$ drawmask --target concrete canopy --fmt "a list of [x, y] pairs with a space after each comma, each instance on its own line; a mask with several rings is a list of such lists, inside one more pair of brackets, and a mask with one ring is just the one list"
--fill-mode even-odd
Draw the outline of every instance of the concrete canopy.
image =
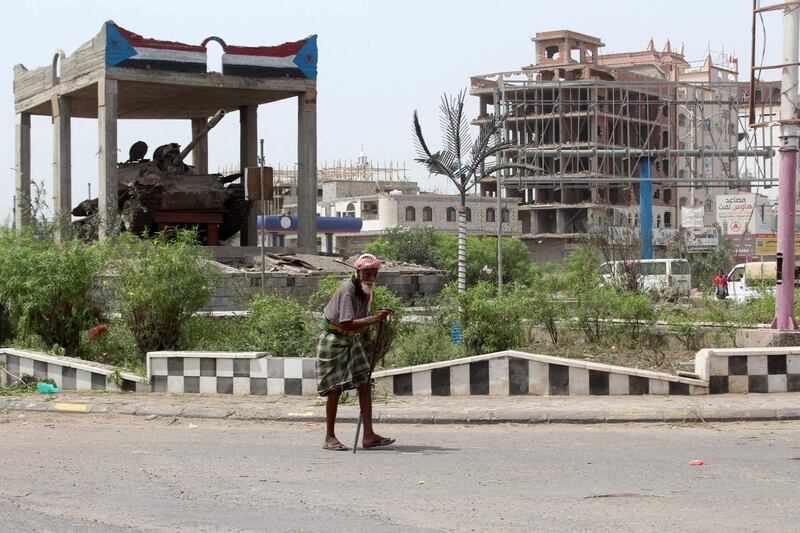
[[[207, 39], [199, 46], [144, 38], [107, 21], [102, 27], [100, 33], [69, 56], [58, 50], [54, 55], [52, 65], [30, 70], [21, 65], [15, 66], [14, 86], [16, 111], [38, 115], [53, 116], [53, 97], [68, 95], [72, 101], [72, 117], [97, 118], [98, 100], [97, 82], [101, 79], [118, 79], [118, 118], [145, 119], [188, 119], [212, 115], [219, 109], [232, 111], [244, 106], [259, 105], [297, 96], [316, 88], [316, 37], [312, 36], [304, 40], [271, 47], [242, 47], [225, 44], [221, 39], [214, 37]], [[221, 42], [223, 49], [223, 72], [206, 72], [206, 58], [205, 45], [211, 40]], [[302, 50], [313, 64], [311, 69], [291, 69], [291, 58]], [[124, 41], [125, 50], [119, 53], [120, 41]]]
[[[275, 46], [231, 46], [217, 36], [208, 37], [199, 45], [147, 38], [107, 21], [96, 36], [68, 56], [61, 49], [55, 52], [51, 65], [30, 70], [20, 64], [14, 67], [16, 181], [15, 224], [20, 227], [30, 222], [30, 115], [52, 116], [54, 131], [54, 212], [65, 223], [70, 222], [71, 198], [71, 131], [70, 122], [73, 117], [98, 119], [99, 146], [98, 165], [99, 213], [113, 217], [117, 200], [117, 120], [122, 119], [190, 119], [193, 132], [202, 130], [207, 120], [219, 110], [240, 112], [240, 169], [257, 166], [257, 105], [295, 97], [298, 102], [298, 246], [306, 252], [316, 251], [316, 86], [318, 51], [316, 35]], [[208, 72], [206, 45], [211, 41], [219, 43], [223, 50], [221, 72]], [[241, 245], [255, 245], [255, 213], [250, 210], [247, 224], [241, 231]], [[202, 171], [207, 171], [208, 141], [203, 140], [193, 149]]]

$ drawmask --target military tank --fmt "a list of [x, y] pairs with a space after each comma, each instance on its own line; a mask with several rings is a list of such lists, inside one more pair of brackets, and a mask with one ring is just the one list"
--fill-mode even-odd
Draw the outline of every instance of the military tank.
[[[156, 214], [173, 213], [211, 213], [223, 215], [218, 230], [219, 241], [223, 241], [233, 236], [246, 224], [251, 202], [245, 198], [245, 190], [241, 180], [242, 174], [198, 174], [192, 166], [185, 164], [184, 160], [192, 150], [225, 115], [225, 111], [220, 109], [183, 150], [177, 142], [159, 146], [153, 152], [152, 159], [147, 159], [148, 145], [139, 140], [130, 147], [128, 160], [118, 165], [118, 211], [120, 215], [120, 230], [142, 235], [146, 233], [153, 234], [159, 230]], [[74, 221], [82, 238], [97, 239], [99, 199], [93, 198], [82, 202], [72, 210], [72, 215], [83, 218]], [[205, 242], [205, 232], [201, 231], [200, 240]]]

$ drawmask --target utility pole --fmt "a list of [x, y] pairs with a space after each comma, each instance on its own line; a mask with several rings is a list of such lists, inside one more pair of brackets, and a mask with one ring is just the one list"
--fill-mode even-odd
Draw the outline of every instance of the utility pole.
[[800, 28], [800, 1], [783, 7], [783, 57], [782, 66], [780, 119], [781, 123], [778, 205], [777, 254], [776, 307], [772, 328], [780, 330], [796, 330], [797, 326], [794, 316], [795, 225], [796, 177], [798, 142], [798, 129], [795, 121], [797, 114], [798, 82], [798, 44]]
[[[503, 287], [502, 239], [502, 205], [501, 201], [502, 181], [502, 170], [496, 174], [496, 193], [497, 205], [495, 218], [497, 222], [497, 296], [502, 295]], [[502, 111], [500, 103], [498, 100], [498, 94], [495, 90], [495, 118], [499, 117]], [[500, 78], [501, 85], [500, 98], [505, 104], [505, 81], [502, 75]], [[505, 123], [504, 121], [500, 134], [500, 142], [505, 141]], [[502, 154], [498, 154], [498, 158], [502, 158]]]
[[259, 237], [259, 241], [261, 256], [261, 296], [265, 295], [265, 241], [266, 219], [266, 203], [264, 187], [264, 169], [265, 165], [264, 146], [264, 138], [260, 139], [259, 175], [260, 190], [261, 232], [258, 231], [258, 224], [256, 224], [256, 230]]

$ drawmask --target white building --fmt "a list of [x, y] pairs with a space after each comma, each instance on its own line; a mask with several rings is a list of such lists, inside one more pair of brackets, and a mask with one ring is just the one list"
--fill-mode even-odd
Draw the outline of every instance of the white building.
[[[458, 195], [444, 195], [421, 192], [416, 182], [394, 182], [378, 181], [339, 180], [322, 183], [322, 198], [317, 213], [322, 216], [343, 216], [360, 217], [363, 221], [362, 232], [334, 235], [334, 252], [347, 255], [360, 252], [369, 243], [391, 228], [431, 227], [437, 232], [457, 234], [458, 228], [457, 218], [459, 199]], [[498, 215], [497, 198], [468, 195], [466, 201], [467, 230], [469, 235], [480, 236], [496, 236], [498, 229], [498, 221], [502, 221], [504, 236], [521, 236], [521, 228], [518, 215], [518, 204], [512, 199], [503, 199]]]

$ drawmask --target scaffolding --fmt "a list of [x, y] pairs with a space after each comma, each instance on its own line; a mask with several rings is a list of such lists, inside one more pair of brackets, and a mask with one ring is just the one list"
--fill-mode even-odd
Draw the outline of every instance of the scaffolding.
[[[712, 195], [766, 189], [778, 183], [770, 157], [775, 145], [769, 128], [756, 132], [747, 129], [748, 84], [731, 81], [682, 82], [661, 79], [603, 80], [544, 80], [529, 70], [473, 77], [471, 94], [479, 98], [481, 111], [473, 123], [480, 125], [491, 112], [507, 114], [503, 135], [513, 145], [499, 155], [498, 162], [526, 163], [527, 170], [505, 170], [499, 178], [508, 199], [515, 199], [532, 211], [530, 225], [522, 223], [532, 233], [576, 233], [585, 231], [590, 218], [585, 207], [631, 207], [639, 205], [642, 160], [651, 162], [649, 180], [653, 186], [653, 207], [664, 208], [665, 227], [677, 227], [678, 207], [703, 207], [707, 213], [713, 212]], [[497, 176], [481, 182], [481, 195], [497, 196]], [[755, 102], [765, 116], [772, 114], [774, 103], [771, 97]], [[616, 225], [621, 216], [607, 213], [617, 219], [596, 221]], [[561, 211], [554, 213], [541, 212], [549, 207]]]
[[[393, 161], [378, 163], [367, 161], [337, 160], [332, 162], [322, 162], [318, 164], [317, 179], [319, 183], [330, 181], [379, 181], [402, 182], [408, 181], [406, 164]], [[293, 184], [297, 182], [297, 169], [296, 165], [288, 166], [277, 165], [274, 171], [276, 183]]]

